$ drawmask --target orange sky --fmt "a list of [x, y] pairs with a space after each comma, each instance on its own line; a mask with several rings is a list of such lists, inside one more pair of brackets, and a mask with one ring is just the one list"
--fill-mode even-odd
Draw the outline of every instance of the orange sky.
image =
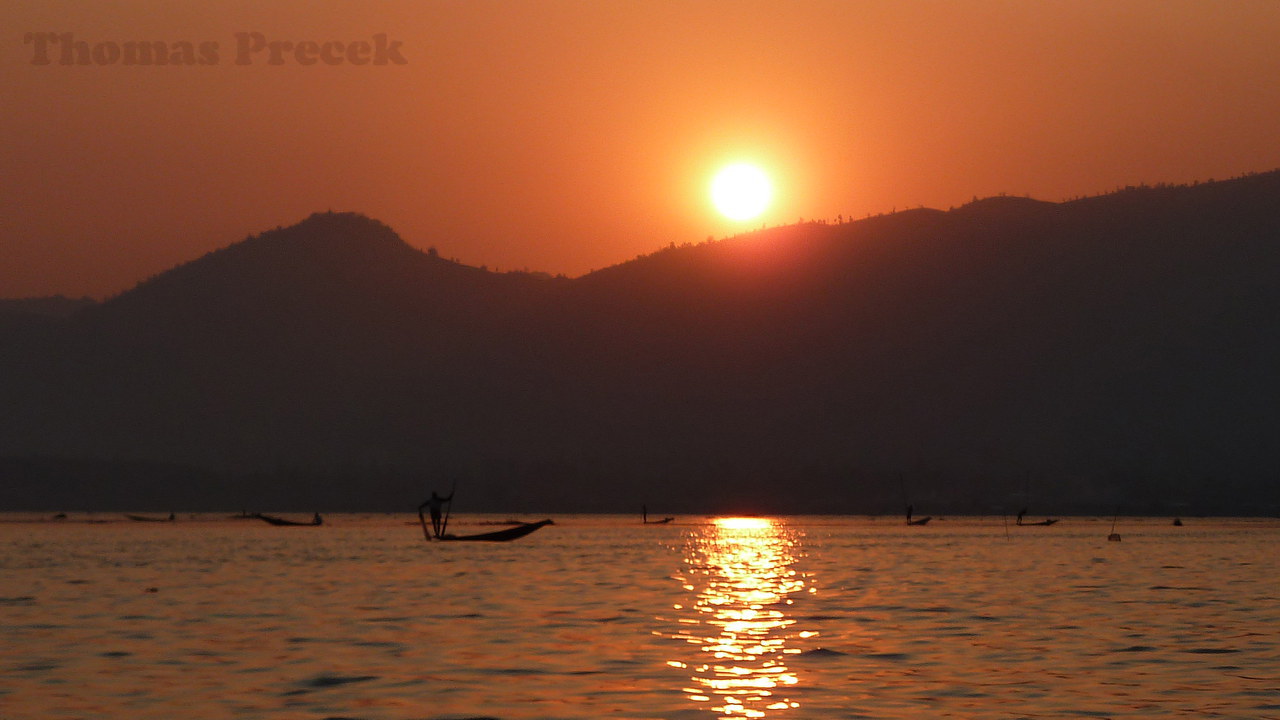
[[[1055, 201], [1143, 182], [1187, 182], [1280, 168], [1280, 3], [1275, 0], [957, 0], [637, 1], [236, 0], [128, 2], [6, 0], [1, 6], [0, 103], [0, 298], [52, 294], [108, 296], [140, 280], [246, 236], [328, 209], [361, 211], [393, 226], [407, 241], [473, 265], [579, 275], [667, 245], [729, 235], [745, 228], [717, 216], [705, 192], [714, 169], [730, 160], [753, 159], [773, 174], [778, 195], [764, 222], [865, 215], [920, 205], [944, 208], [1001, 191]], [[25, 34], [70, 32], [90, 44], [139, 40], [218, 44], [216, 64], [156, 66], [32, 64], [37, 49]], [[405, 65], [267, 64], [266, 52], [236, 65], [236, 32], [257, 32], [269, 40], [357, 43], [382, 32], [399, 42]]]

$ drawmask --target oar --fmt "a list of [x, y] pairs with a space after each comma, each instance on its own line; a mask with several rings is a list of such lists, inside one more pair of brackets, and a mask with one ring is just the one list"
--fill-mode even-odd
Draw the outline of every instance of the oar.
[[449, 496], [450, 498], [446, 510], [445, 515], [442, 521], [440, 531], [440, 536], [443, 537], [446, 531], [449, 518], [451, 511], [454, 495], [456, 491], [456, 477], [453, 482]]

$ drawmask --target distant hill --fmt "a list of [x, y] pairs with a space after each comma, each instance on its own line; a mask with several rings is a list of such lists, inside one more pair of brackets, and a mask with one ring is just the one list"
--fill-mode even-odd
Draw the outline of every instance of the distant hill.
[[245, 240], [145, 281], [127, 293], [52, 321], [0, 326], [0, 399], [11, 411], [0, 417], [0, 509], [115, 505], [131, 508], [409, 509], [428, 491], [458, 482], [460, 508], [501, 511], [635, 510], [642, 502], [659, 512], [896, 512], [908, 502], [927, 512], [989, 512], [1030, 502], [1033, 512], [1108, 511], [1275, 513], [1280, 504], [1276, 473], [1280, 350], [1280, 171], [1198, 186], [1136, 188], [1061, 204], [1009, 197], [983, 199], [950, 211], [912, 210], [841, 224], [801, 224], [663, 250], [575, 279], [480, 270], [416, 250], [381, 223], [353, 213], [323, 214]]

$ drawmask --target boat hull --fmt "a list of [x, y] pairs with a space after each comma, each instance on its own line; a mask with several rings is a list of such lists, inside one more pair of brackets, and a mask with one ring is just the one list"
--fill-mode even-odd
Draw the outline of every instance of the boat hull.
[[540, 521], [531, 523], [523, 523], [514, 527], [490, 532], [470, 535], [454, 535], [448, 534], [432, 540], [444, 542], [474, 541], [487, 542], [501, 542], [514, 540], [525, 536], [545, 526], [554, 523], [549, 518]]
[[301, 522], [289, 520], [269, 515], [258, 513], [253, 516], [275, 526], [318, 526], [323, 523], [315, 520], [307, 522]]

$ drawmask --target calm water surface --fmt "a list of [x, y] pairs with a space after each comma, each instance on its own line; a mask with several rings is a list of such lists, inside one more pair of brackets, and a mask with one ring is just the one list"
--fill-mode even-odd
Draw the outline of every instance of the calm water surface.
[[[1123, 542], [1106, 542], [1112, 520], [1066, 519], [1054, 527], [1006, 527], [1001, 518], [942, 519], [916, 529], [892, 519], [811, 517], [737, 520], [690, 517], [669, 525], [643, 526], [634, 517], [569, 516], [517, 542], [427, 544], [407, 516], [333, 516], [319, 528], [282, 528], [213, 516], [181, 517], [175, 523], [138, 523], [103, 514], [120, 522], [0, 522], [0, 718], [345, 718], [374, 719], [547, 718], [1280, 718], [1280, 521], [1270, 520], [1119, 520]], [[480, 532], [496, 517], [454, 517], [453, 531]]]

